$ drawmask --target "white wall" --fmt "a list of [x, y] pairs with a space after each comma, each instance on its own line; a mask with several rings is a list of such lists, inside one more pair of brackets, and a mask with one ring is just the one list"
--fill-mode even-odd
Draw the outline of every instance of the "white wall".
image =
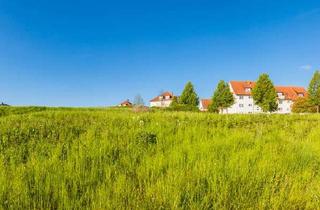
[[[262, 113], [262, 111], [260, 107], [254, 104], [254, 102], [252, 98], [249, 97], [251, 96], [244, 96], [234, 95], [236, 103], [229, 108], [223, 111], [223, 113], [227, 113], [231, 114], [235, 113], [244, 114]], [[278, 111], [274, 112], [277, 113], [282, 114], [286, 114], [291, 113], [291, 107], [293, 103], [293, 101], [280, 99], [279, 101], [278, 99]]]
[[[229, 108], [224, 110], [223, 111], [222, 113], [234, 114], [238, 113], [239, 114], [247, 114], [262, 113], [262, 111], [260, 107], [254, 104], [254, 102], [252, 96], [243, 95], [243, 96], [234, 94], [235, 102], [236, 103]], [[279, 110], [274, 113], [285, 114], [291, 113], [291, 107], [293, 103], [293, 101], [289, 100], [285, 100], [283, 96], [278, 99], [278, 109]], [[231, 91], [234, 92], [230, 84], [229, 86]]]
[[169, 107], [172, 102], [172, 100], [164, 100], [162, 101], [150, 102], [150, 107], [160, 107], [162, 108]]
[[205, 109], [203, 105], [201, 100], [200, 99], [199, 106], [199, 110], [202, 111], [208, 111], [208, 109]]
[[293, 103], [293, 101], [289, 100], [285, 100], [279, 99], [278, 102], [278, 109], [277, 113], [286, 114], [291, 113], [291, 107]]
[[235, 104], [233, 104], [230, 108], [223, 110], [223, 113], [227, 113], [232, 114], [236, 113], [243, 114], [247, 114], [260, 113], [262, 112], [260, 107], [254, 104], [254, 102], [251, 96], [243, 95], [234, 95], [235, 100]]

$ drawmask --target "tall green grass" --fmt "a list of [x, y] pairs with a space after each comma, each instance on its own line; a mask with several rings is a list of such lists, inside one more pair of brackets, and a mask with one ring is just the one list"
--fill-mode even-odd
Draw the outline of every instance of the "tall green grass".
[[46, 110], [16, 114], [13, 112], [0, 117], [0, 208], [5, 209], [320, 209], [320, 116], [314, 115], [299, 116], [295, 115], [217, 115], [205, 113], [177, 113], [171, 112], [133, 113], [128, 110], [90, 109], [46, 109]]

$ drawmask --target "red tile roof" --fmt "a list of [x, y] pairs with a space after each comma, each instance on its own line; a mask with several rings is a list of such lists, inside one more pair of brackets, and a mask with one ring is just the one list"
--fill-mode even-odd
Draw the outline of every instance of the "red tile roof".
[[[304, 87], [288, 86], [275, 86], [277, 93], [282, 93], [284, 96], [286, 100], [296, 100], [301, 95], [302, 97], [307, 96], [307, 92]], [[250, 96], [251, 94], [251, 90], [255, 85], [256, 83], [252, 81], [230, 81], [231, 86], [233, 90], [233, 93], [237, 95], [246, 95]]]
[[[174, 96], [172, 92], [167, 92], [169, 91], [165, 92], [160, 95], [156, 97], [149, 101], [151, 102], [164, 101], [168, 100], [172, 100]], [[169, 96], [170, 98], [171, 99], [166, 99], [166, 96]], [[161, 98], [162, 96], [162, 100]]]
[[202, 108], [206, 110], [207, 110], [209, 106], [212, 102], [212, 100], [210, 99], [201, 99]]
[[233, 92], [234, 94], [239, 95], [251, 95], [251, 90], [250, 92], [246, 91], [246, 88], [250, 88], [251, 89], [255, 86], [255, 82], [249, 81], [230, 81], [231, 87], [232, 85]]
[[299, 97], [303, 97], [307, 96], [307, 92], [304, 87], [287, 86], [276, 86], [275, 88], [277, 92], [278, 93], [282, 93], [285, 97], [285, 99], [290, 100], [295, 100]]
[[120, 106], [131, 106], [132, 104], [129, 100], [128, 98], [127, 100], [122, 102], [121, 104], [120, 102]]

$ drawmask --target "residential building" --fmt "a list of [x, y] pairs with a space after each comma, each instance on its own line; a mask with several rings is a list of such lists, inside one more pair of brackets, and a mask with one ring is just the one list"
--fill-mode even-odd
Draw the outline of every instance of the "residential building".
[[132, 103], [128, 100], [130, 99], [128, 99], [119, 104], [120, 107], [132, 107]]
[[175, 96], [174, 96], [172, 92], [170, 92], [166, 91], [168, 92], [163, 92], [163, 93], [156, 97], [151, 100], [150, 101], [150, 107], [155, 107], [164, 108], [169, 107], [173, 100]]
[[200, 112], [201, 111], [208, 111], [208, 108], [212, 101], [211, 99], [201, 99], [199, 105]]
[[[228, 114], [237, 113], [249, 114], [252, 113], [261, 113], [262, 111], [260, 107], [254, 104], [252, 96], [252, 90], [255, 86], [255, 82], [249, 81], [230, 81], [229, 83], [230, 89], [233, 94], [235, 99], [235, 103], [230, 107], [224, 110], [223, 109], [223, 113], [230, 113]], [[299, 97], [304, 97], [308, 94], [304, 87], [286, 86], [275, 86], [276, 91], [278, 96], [278, 110], [274, 113], [279, 113], [284, 114], [291, 113], [291, 107], [294, 101]]]
[[278, 113], [291, 113], [291, 109], [294, 102], [297, 98], [301, 97], [305, 97], [307, 96], [307, 92], [305, 88], [301, 87], [282, 86], [275, 86], [276, 89], [278, 97]]

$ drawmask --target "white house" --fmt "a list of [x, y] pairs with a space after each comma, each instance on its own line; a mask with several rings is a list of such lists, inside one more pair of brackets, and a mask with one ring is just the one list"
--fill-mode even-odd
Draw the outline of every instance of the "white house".
[[200, 112], [201, 111], [208, 111], [208, 108], [211, 103], [212, 100], [210, 99], [201, 99], [199, 105]]
[[[235, 104], [228, 108], [222, 111], [225, 113], [230, 113], [228, 114], [237, 113], [249, 114], [252, 113], [261, 113], [262, 111], [260, 107], [254, 104], [251, 92], [253, 87], [255, 86], [255, 82], [249, 81], [230, 81], [229, 83], [230, 89], [234, 96], [235, 100]], [[299, 97], [304, 97], [308, 94], [304, 87], [286, 86], [275, 86], [278, 96], [278, 111], [274, 112], [283, 114], [291, 113], [291, 107], [294, 101]]]
[[172, 102], [174, 97], [176, 97], [172, 94], [174, 93], [169, 92], [165, 92], [156, 97], [151, 100], [150, 101], [150, 107], [157, 107], [164, 108], [169, 107]]
[[277, 86], [275, 87], [278, 95], [278, 113], [291, 113], [291, 109], [294, 102], [297, 98], [302, 97], [306, 97], [307, 95], [307, 91], [302, 87], [283, 86]]

